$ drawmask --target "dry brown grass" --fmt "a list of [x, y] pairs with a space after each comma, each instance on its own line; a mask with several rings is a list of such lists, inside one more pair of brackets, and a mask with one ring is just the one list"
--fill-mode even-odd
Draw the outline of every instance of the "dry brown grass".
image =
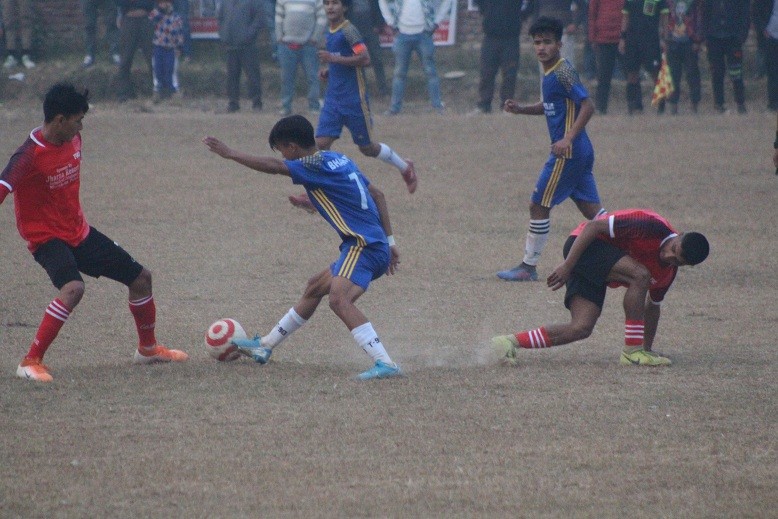
[[[523, 354], [517, 369], [499, 368], [488, 359], [488, 337], [567, 318], [560, 293], [551, 293], [543, 283], [512, 284], [499, 281], [493, 273], [517, 262], [526, 230], [528, 197], [549, 146], [543, 118], [410, 115], [377, 121], [377, 136], [417, 162], [421, 189], [411, 197], [391, 167], [358, 156], [348, 137], [338, 144], [388, 196], [402, 262], [400, 275], [377, 281], [359, 303], [408, 377], [399, 380], [357, 384], [351, 378], [369, 362], [326, 305], [262, 367], [243, 361], [220, 365], [205, 355], [201, 334], [216, 317], [235, 317], [250, 331], [265, 332], [295, 301], [308, 277], [336, 258], [337, 239], [322, 220], [290, 208], [285, 195], [299, 191], [285, 179], [265, 176], [215, 158], [199, 142], [208, 132], [241, 149], [269, 153], [265, 138], [275, 118], [269, 114], [218, 116], [189, 107], [147, 113], [98, 104], [85, 120], [82, 198], [89, 221], [124, 246], [155, 273], [159, 339], [192, 354], [185, 366], [131, 366], [135, 335], [124, 288], [109, 281], [88, 279], [86, 296], [46, 356], [56, 381], [47, 387], [24, 382], [12, 376], [54, 291], [16, 233], [11, 199], [0, 210], [0, 417], [0, 517], [365, 517], [774, 517], [776, 508], [776, 260], [778, 256], [776, 180], [769, 159], [775, 116], [754, 111], [746, 116], [596, 117], [588, 128], [597, 152], [596, 175], [607, 208], [652, 207], [681, 229], [699, 229], [712, 239], [712, 255], [705, 264], [682, 271], [664, 306], [657, 348], [674, 358], [671, 369], [629, 369], [617, 364], [624, 326], [619, 291], [612, 291], [593, 337], [579, 344]], [[0, 107], [0, 156], [7, 158], [39, 119], [39, 106]], [[552, 213], [552, 235], [539, 270], [545, 276], [560, 259], [563, 240], [581, 218], [567, 202]]]

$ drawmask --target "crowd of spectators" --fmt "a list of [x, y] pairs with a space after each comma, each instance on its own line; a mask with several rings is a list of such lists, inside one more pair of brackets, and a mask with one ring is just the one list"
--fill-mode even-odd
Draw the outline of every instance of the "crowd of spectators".
[[[703, 96], [699, 58], [703, 52], [707, 59], [714, 110], [727, 113], [725, 80], [732, 84], [732, 97], [738, 113], [747, 113], [743, 63], [744, 44], [752, 28], [757, 42], [754, 76], [767, 76], [767, 109], [778, 111], [778, 0], [472, 0], [482, 19], [479, 86], [474, 94], [475, 112], [490, 113], [496, 92], [500, 105], [515, 95], [523, 24], [529, 18], [551, 14], [564, 22], [562, 55], [593, 85], [595, 106], [600, 114], [608, 114], [612, 78], [626, 79], [628, 113], [643, 112], [641, 79], [655, 80], [663, 56], [669, 65], [675, 90], [668, 99], [671, 114], [677, 114], [685, 83], [690, 111], [697, 112]], [[298, 63], [305, 73], [309, 111], [319, 110], [316, 49], [321, 47], [324, 29], [323, 0], [224, 0], [216, 3], [227, 74], [228, 113], [239, 109], [241, 74], [246, 74], [253, 110], [263, 109], [258, 38], [264, 29], [270, 42], [272, 58], [281, 68], [281, 114], [291, 114]], [[180, 92], [177, 71], [180, 63], [192, 60], [190, 0], [80, 0], [83, 17], [83, 68], [91, 68], [100, 58], [116, 66], [116, 97], [121, 103], [136, 96], [130, 73], [136, 52], [148, 67], [148, 80], [154, 85], [155, 99], [163, 99]], [[361, 33], [370, 54], [374, 82], [370, 94], [381, 97], [391, 94], [390, 115], [400, 113], [412, 51], [418, 53], [426, 76], [431, 108], [442, 112], [444, 104], [434, 57], [433, 33], [451, 0], [351, 0], [348, 17]], [[33, 0], [0, 0], [0, 60], [6, 73], [36, 68], [34, 29], [36, 21]], [[393, 35], [394, 77], [388, 80], [383, 65], [388, 52], [380, 47], [379, 36]], [[171, 12], [160, 17], [159, 3]], [[496, 76], [500, 71], [502, 84], [497, 89]]]

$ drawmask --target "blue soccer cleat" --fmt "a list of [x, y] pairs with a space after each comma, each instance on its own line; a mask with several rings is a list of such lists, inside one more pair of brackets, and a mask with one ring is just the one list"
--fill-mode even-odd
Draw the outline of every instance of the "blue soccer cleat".
[[230, 341], [238, 350], [242, 354], [251, 358], [256, 362], [262, 364], [266, 364], [269, 360], [272, 354], [272, 349], [261, 346], [261, 338], [257, 335], [252, 339], [244, 339], [234, 338]]
[[538, 281], [538, 276], [537, 272], [534, 268], [528, 268], [522, 264], [521, 264], [511, 269], [505, 270], [497, 272], [497, 277], [507, 281]]
[[391, 365], [387, 364], [380, 360], [377, 360], [374, 367], [358, 375], [357, 379], [362, 381], [366, 380], [379, 379], [401, 376], [403, 374], [400, 368], [397, 364]]

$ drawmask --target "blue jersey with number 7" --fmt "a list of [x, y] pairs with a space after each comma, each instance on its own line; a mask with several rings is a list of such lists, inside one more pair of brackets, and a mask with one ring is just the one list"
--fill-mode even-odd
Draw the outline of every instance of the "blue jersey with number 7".
[[354, 162], [344, 155], [330, 151], [319, 151], [314, 154], [300, 159], [284, 161], [288, 168], [293, 182], [304, 186], [311, 201], [319, 212], [338, 233], [343, 241], [353, 241], [362, 246], [374, 243], [388, 243], [376, 205], [368, 190], [369, 181], [362, 173]]

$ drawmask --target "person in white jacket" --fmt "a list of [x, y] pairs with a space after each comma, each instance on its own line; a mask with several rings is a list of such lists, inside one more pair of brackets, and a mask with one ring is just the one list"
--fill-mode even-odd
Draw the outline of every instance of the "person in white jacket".
[[275, 8], [275, 33], [278, 46], [278, 57], [281, 70], [281, 115], [291, 115], [295, 88], [295, 81], [298, 64], [302, 66], [308, 87], [307, 99], [309, 112], [317, 113], [320, 109], [320, 85], [318, 77], [318, 61], [317, 52], [327, 21], [322, 0], [277, 0]]
[[393, 52], [395, 56], [395, 65], [392, 84], [391, 106], [386, 115], [395, 115], [401, 112], [408, 69], [413, 51], [417, 51], [426, 75], [430, 102], [434, 111], [441, 112], [445, 109], [441, 98], [440, 83], [435, 64], [433, 34], [439, 24], [451, 11], [451, 0], [442, 0], [436, 11], [434, 0], [380, 0], [379, 4], [385, 20], [394, 32]]

